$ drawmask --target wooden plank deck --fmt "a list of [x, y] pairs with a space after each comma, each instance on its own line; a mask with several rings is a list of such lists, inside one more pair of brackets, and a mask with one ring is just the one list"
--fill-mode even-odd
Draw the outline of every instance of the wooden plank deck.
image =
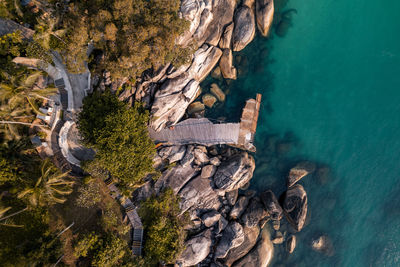
[[191, 144], [213, 145], [220, 144], [235, 144], [238, 142], [239, 130], [239, 123], [232, 123], [214, 124], [206, 118], [199, 119], [188, 119], [181, 122], [172, 127], [164, 129], [158, 132], [150, 128], [149, 130], [150, 136], [156, 143], [165, 142], [178, 145]]

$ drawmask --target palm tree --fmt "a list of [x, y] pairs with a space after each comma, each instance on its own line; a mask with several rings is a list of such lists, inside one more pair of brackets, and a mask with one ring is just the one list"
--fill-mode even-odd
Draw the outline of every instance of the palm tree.
[[65, 196], [73, 192], [72, 187], [75, 182], [69, 179], [68, 173], [62, 173], [53, 165], [49, 159], [47, 159], [42, 162], [41, 167], [41, 174], [34, 185], [27, 188], [18, 194], [18, 198], [23, 199], [27, 199], [31, 205], [36, 206], [40, 206], [49, 205], [57, 203], [64, 203], [66, 200]]
[[13, 108], [24, 103], [26, 99], [34, 111], [38, 111], [36, 105], [34, 104], [35, 100], [42, 99], [48, 99], [45, 97], [57, 93], [57, 89], [54, 87], [48, 87], [40, 88], [38, 85], [39, 80], [44, 74], [40, 71], [34, 71], [29, 74], [24, 74], [16, 76], [10, 76], [5, 73], [1, 76], [8, 77], [8, 83], [0, 83], [0, 100], [4, 103], [6, 102]]

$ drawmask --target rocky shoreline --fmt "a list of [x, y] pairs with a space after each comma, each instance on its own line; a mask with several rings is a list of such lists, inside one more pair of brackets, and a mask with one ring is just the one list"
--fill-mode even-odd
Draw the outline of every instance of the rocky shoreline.
[[[167, 188], [171, 188], [181, 199], [180, 205], [182, 212], [188, 212], [192, 223], [185, 227], [189, 237], [185, 244], [186, 248], [176, 262], [176, 266], [190, 266], [200, 264], [197, 266], [267, 266], [271, 262], [274, 251], [274, 245], [282, 245], [286, 247], [287, 253], [292, 253], [296, 245], [296, 238], [294, 234], [302, 229], [305, 223], [307, 214], [307, 195], [303, 187], [299, 184], [291, 185], [279, 201], [272, 191], [268, 190], [258, 194], [254, 191], [246, 189], [253, 175], [255, 164], [253, 157], [244, 151], [226, 146], [218, 146], [208, 147], [192, 145], [185, 146], [171, 146], [160, 148], [155, 159], [155, 167], [163, 172], [161, 176], [156, 182], [150, 180], [134, 192], [133, 199], [137, 204], [154, 194], [158, 194]], [[301, 162], [292, 168], [288, 175], [288, 182], [294, 178], [299, 180], [309, 173], [303, 167], [309, 163]], [[293, 172], [298, 174], [295, 178]]]
[[[158, 194], [167, 188], [171, 188], [181, 199], [180, 205], [182, 213], [188, 212], [192, 224], [185, 226], [189, 236], [185, 243], [185, 249], [176, 262], [176, 266], [250, 266], [259, 267], [268, 266], [273, 258], [274, 246], [283, 246], [287, 253], [292, 253], [296, 246], [296, 233], [302, 229], [305, 223], [307, 214], [307, 194], [303, 187], [296, 182], [314, 170], [311, 163], [300, 163], [292, 168], [287, 176], [287, 191], [278, 199], [272, 191], [268, 190], [259, 194], [251, 190], [247, 190], [255, 168], [254, 157], [247, 152], [227, 146], [217, 146], [184, 145], [180, 146], [164, 146], [158, 149], [153, 165], [163, 174], [155, 183], [151, 180], [135, 191], [132, 198], [136, 205], [154, 194]], [[179, 38], [178, 43], [183, 46], [194, 45], [196, 49], [191, 62], [178, 68], [168, 65], [156, 71], [145, 72], [133, 88], [122, 93], [120, 99], [132, 102], [139, 100], [145, 102], [151, 113], [150, 127], [157, 130], [174, 125], [185, 116], [203, 117], [205, 107], [211, 108], [215, 102], [225, 100], [224, 92], [214, 83], [209, 94], [204, 94], [200, 101], [193, 103], [201, 94], [200, 84], [215, 67], [224, 79], [237, 79], [237, 71], [233, 64], [232, 52], [243, 50], [254, 38], [257, 27], [262, 36], [267, 36], [271, 27], [274, 13], [274, 5], [272, 0], [214, 0], [181, 0], [181, 16], [190, 22], [190, 29]], [[121, 83], [116, 83], [111, 86], [117, 88]]]

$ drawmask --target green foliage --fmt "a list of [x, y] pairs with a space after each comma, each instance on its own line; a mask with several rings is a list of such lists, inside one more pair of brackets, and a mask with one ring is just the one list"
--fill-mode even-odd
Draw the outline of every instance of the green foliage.
[[[180, 0], [90, 0], [88, 1], [75, 1], [70, 6], [69, 18], [64, 20], [64, 28], [69, 30], [67, 34], [67, 52], [65, 56], [67, 63], [77, 63], [72, 69], [87, 59], [85, 54], [89, 40], [93, 40], [95, 46], [104, 52], [103, 67], [111, 71], [113, 78], [128, 77], [134, 78], [138, 76], [145, 70], [152, 67], [156, 69], [168, 62], [179, 64], [188, 60], [189, 56], [182, 47], [176, 46], [175, 39], [188, 28], [189, 23], [179, 17]], [[75, 61], [68, 60], [68, 57], [77, 57]]]
[[105, 94], [95, 93], [88, 97], [84, 101], [83, 109], [79, 116], [78, 122], [78, 126], [84, 141], [96, 150], [96, 158], [91, 162], [85, 164], [86, 168], [97, 169], [90, 166], [96, 165], [110, 172], [113, 177], [117, 179], [122, 188], [128, 188], [143, 183], [145, 176], [150, 173], [154, 172], [152, 159], [155, 152], [155, 146], [149, 136], [147, 128], [147, 124], [149, 116], [147, 111], [145, 111], [141, 105], [137, 104], [132, 108], [121, 102], [111, 93], [107, 92]]
[[74, 256], [77, 257], [86, 257], [88, 254], [88, 252], [101, 244], [102, 240], [99, 239], [99, 236], [94, 233], [92, 233], [85, 235], [74, 247]]
[[88, 96], [84, 98], [83, 103], [83, 108], [78, 117], [78, 127], [84, 143], [87, 145], [96, 145], [96, 141], [99, 137], [101, 131], [105, 127], [106, 123], [105, 119], [114, 112], [123, 109], [124, 103], [118, 100], [109, 90], [103, 93], [97, 91]]
[[176, 258], [183, 249], [186, 233], [183, 228], [189, 221], [186, 215], [179, 216], [180, 212], [179, 203], [179, 199], [174, 194], [171, 189], [168, 189], [158, 197], [153, 196], [145, 201], [140, 207], [139, 214], [144, 225], [145, 233], [145, 245], [144, 243], [145, 259], [147, 262], [155, 264], [161, 261], [168, 263], [173, 263]]
[[47, 159], [42, 162], [41, 167], [41, 171], [40, 176], [34, 179], [32, 183], [26, 185], [25, 189], [18, 193], [18, 198], [22, 199], [26, 199], [28, 203], [35, 207], [38, 206], [42, 206], [51, 205], [57, 203], [64, 203], [66, 200], [65, 196], [73, 192], [72, 187], [75, 182], [68, 178], [68, 173], [61, 173], [58, 169]]
[[118, 236], [111, 235], [102, 247], [97, 251], [93, 261], [92, 262], [92, 266], [117, 266], [123, 263], [124, 258], [128, 257], [131, 252], [125, 241], [117, 237]]
[[97, 181], [95, 180], [90, 181], [88, 184], [83, 186], [78, 189], [79, 195], [76, 201], [77, 205], [81, 207], [87, 208], [91, 208], [93, 207], [102, 200], [101, 198], [100, 191], [100, 187]]

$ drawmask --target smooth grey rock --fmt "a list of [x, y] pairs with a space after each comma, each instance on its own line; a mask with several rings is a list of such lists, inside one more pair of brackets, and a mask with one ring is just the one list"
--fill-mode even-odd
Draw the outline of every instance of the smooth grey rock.
[[194, 80], [190, 80], [187, 73], [185, 73], [175, 78], [174, 82], [171, 80], [167, 80], [166, 85], [161, 87], [161, 89], [156, 92], [151, 111], [152, 116], [150, 122], [150, 126], [155, 130], [161, 130], [163, 127], [174, 124], [180, 120], [185, 113], [188, 106], [195, 98], [200, 88], [198, 82]]
[[234, 263], [232, 266], [235, 267], [267, 267], [271, 261], [273, 256], [273, 245], [270, 239], [270, 235], [268, 231], [264, 227], [261, 234], [261, 239], [257, 243], [255, 247], [247, 254], [242, 258]]
[[203, 167], [201, 173], [201, 177], [204, 178], [209, 178], [213, 176], [215, 174], [217, 167], [213, 165], [207, 165]]
[[242, 152], [233, 156], [227, 160], [221, 163], [216, 172], [214, 176], [214, 182], [216, 187], [224, 190], [228, 192], [239, 188], [246, 184], [252, 178], [255, 167], [255, 163], [253, 157], [248, 155], [246, 152]]
[[217, 232], [218, 233], [222, 232], [226, 227], [228, 224], [228, 222], [222, 215], [219, 221]]
[[190, 181], [184, 186], [179, 193], [179, 195], [181, 198], [180, 206], [181, 210], [181, 213], [183, 213], [193, 206], [198, 210], [203, 209], [219, 209], [221, 204], [218, 199], [218, 196], [211, 186], [209, 179], [204, 179], [199, 176], [194, 178]]
[[154, 186], [155, 191], [158, 193], [169, 187], [173, 189], [174, 193], [177, 194], [181, 189], [189, 180], [197, 175], [198, 171], [190, 165], [177, 165], [168, 170], [164, 171], [161, 176], [156, 182]]
[[307, 195], [305, 189], [299, 183], [290, 188], [286, 191], [283, 204], [283, 208], [285, 212], [286, 218], [296, 231], [300, 231], [303, 227], [306, 219], [307, 213]]
[[249, 197], [245, 196], [240, 196], [242, 197], [239, 197], [233, 208], [230, 213], [230, 217], [231, 219], [235, 219], [239, 218], [246, 208], [249, 202]]
[[195, 159], [199, 161], [201, 164], [205, 164], [209, 162], [209, 159], [206, 153], [202, 150], [198, 148], [195, 148], [194, 151], [194, 155]]
[[231, 47], [232, 36], [234, 27], [234, 23], [232, 21], [232, 23], [226, 26], [225, 28], [222, 36], [219, 43], [219, 47], [222, 49], [230, 49]]
[[296, 246], [296, 237], [295, 235], [291, 235], [288, 239], [286, 243], [286, 249], [288, 252], [289, 253], [293, 253], [294, 250]]
[[155, 194], [155, 191], [152, 185], [152, 183], [150, 180], [143, 185], [135, 190], [133, 193], [132, 198], [137, 204], [144, 200], [145, 200]]
[[287, 186], [290, 187], [297, 183], [297, 182], [305, 176], [315, 171], [316, 167], [317, 166], [313, 163], [309, 161], [303, 161], [301, 162], [297, 163], [295, 167], [291, 168], [288, 177], [287, 182]]
[[282, 217], [283, 211], [275, 195], [271, 190], [267, 190], [260, 194], [260, 196], [261, 200], [264, 205], [265, 208], [269, 214], [272, 220], [280, 220]]
[[234, 27], [232, 39], [233, 51], [239, 51], [246, 47], [253, 39], [255, 35], [255, 18], [253, 10], [246, 6], [242, 6], [236, 10], [234, 18], [235, 27]]
[[257, 197], [253, 197], [255, 198], [252, 198], [244, 213], [241, 217], [241, 221], [242, 221], [244, 226], [247, 227], [252, 227], [257, 226], [260, 221], [268, 215], [267, 211], [264, 208], [260, 201]]
[[222, 56], [219, 63], [219, 66], [221, 70], [222, 74], [225, 79], [234, 79], [234, 81], [237, 77], [237, 73], [236, 69], [233, 65], [233, 61], [232, 52], [230, 49], [224, 49], [223, 52]]
[[206, 213], [201, 216], [201, 218], [205, 226], [208, 228], [212, 226], [216, 223], [221, 219], [221, 214], [218, 212], [214, 210], [211, 211]]
[[211, 244], [212, 246], [211, 232], [210, 230], [206, 230], [185, 242], [185, 249], [182, 253], [177, 260], [182, 266], [192, 266], [197, 264], [204, 260], [210, 252]]
[[245, 236], [243, 243], [237, 247], [230, 250], [224, 260], [225, 265], [230, 266], [237, 260], [246, 255], [255, 245], [258, 239], [258, 237], [260, 233], [260, 229], [257, 225], [256, 227], [245, 227], [243, 228], [244, 234], [244, 238]]
[[183, 157], [186, 151], [186, 146], [170, 146], [168, 147], [164, 147], [159, 150], [158, 153], [163, 160], [168, 159], [170, 164], [181, 160]]
[[202, 38], [204, 35], [209, 25], [213, 19], [213, 13], [208, 9], [204, 9], [202, 13], [200, 18], [200, 22], [198, 28], [197, 27], [195, 34], [194, 32], [193, 38], [198, 40]]
[[194, 57], [192, 64], [188, 70], [189, 75], [195, 79], [196, 81], [200, 82], [205, 79], [217, 63], [222, 55], [222, 50], [216, 47], [204, 44], [195, 52]]
[[194, 160], [194, 146], [190, 145], [188, 146], [187, 146], [185, 154], [183, 158], [181, 159], [180, 164], [183, 166], [191, 164]]
[[224, 258], [230, 250], [241, 245], [244, 241], [244, 233], [243, 228], [239, 223], [235, 222], [230, 222], [227, 227], [226, 227], [222, 233], [222, 236], [216, 248], [215, 253], [215, 258]]
[[225, 193], [225, 197], [227, 200], [229, 205], [234, 206], [236, 202], [238, 197], [238, 190], [232, 190], [234, 191], [227, 192]]
[[256, 0], [256, 15], [257, 25], [259, 30], [263, 36], [267, 36], [271, 27], [273, 21], [274, 13], [274, 1], [272, 0]]

